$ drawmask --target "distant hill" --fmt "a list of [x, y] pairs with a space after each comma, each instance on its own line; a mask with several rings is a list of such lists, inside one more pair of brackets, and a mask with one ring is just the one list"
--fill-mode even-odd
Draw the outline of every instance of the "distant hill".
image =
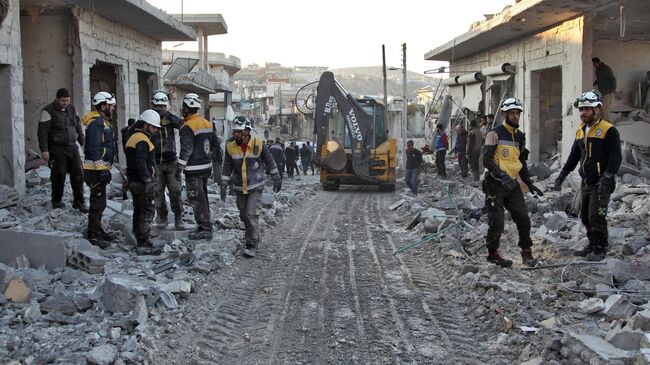
[[[381, 66], [369, 66], [367, 67], [357, 67], [330, 69], [334, 74], [337, 81], [349, 92], [354, 95], [370, 95], [383, 96], [383, 79]], [[415, 91], [428, 86], [435, 86], [437, 83], [437, 78], [433, 78], [419, 73], [409, 71], [407, 78], [407, 93], [409, 98], [415, 98], [416, 95]], [[387, 87], [389, 96], [401, 96], [403, 84], [402, 81], [402, 69], [398, 70], [387, 70]]]

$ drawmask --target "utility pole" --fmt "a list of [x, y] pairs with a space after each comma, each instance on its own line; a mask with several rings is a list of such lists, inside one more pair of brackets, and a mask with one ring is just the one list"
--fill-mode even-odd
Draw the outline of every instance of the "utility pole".
[[407, 130], [407, 109], [408, 105], [407, 100], [407, 77], [406, 54], [406, 43], [402, 44], [403, 58], [403, 63], [402, 67], [403, 71], [403, 103], [402, 126], [402, 166], [404, 172], [406, 168], [406, 152]]
[[[387, 88], [387, 73], [386, 64], [385, 49], [385, 45], [382, 45], [382, 58], [383, 64], [382, 68], [383, 76], [383, 92], [384, 114], [384, 125], [388, 126], [388, 111]], [[384, 132], [383, 130], [382, 133]]]

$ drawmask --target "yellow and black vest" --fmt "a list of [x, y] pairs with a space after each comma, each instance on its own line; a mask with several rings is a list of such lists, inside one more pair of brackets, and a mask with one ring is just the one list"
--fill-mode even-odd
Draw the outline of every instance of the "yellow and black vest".
[[497, 133], [498, 139], [494, 156], [494, 161], [496, 165], [513, 179], [517, 179], [521, 170], [523, 167], [520, 157], [525, 145], [525, 137], [524, 133], [504, 123], [491, 130]]
[[279, 172], [271, 155], [261, 138], [254, 137], [250, 137], [244, 154], [241, 148], [234, 139], [230, 139], [226, 145], [226, 154], [224, 160], [222, 179], [225, 181], [232, 181], [234, 189], [245, 194], [251, 191], [263, 189], [265, 178], [265, 170], [267, 166], [270, 172], [273, 176], [277, 176]]
[[125, 155], [127, 164], [127, 168], [126, 172], [128, 181], [135, 182], [145, 182], [145, 180], [152, 179], [154, 172], [154, 146], [150, 139], [149, 135], [140, 129], [136, 129], [131, 135], [126, 144], [125, 151]]
[[186, 165], [185, 174], [210, 174], [212, 171], [212, 163], [213, 149], [219, 147], [215, 145], [212, 123], [195, 113], [186, 118], [183, 125], [180, 130], [181, 149], [178, 160], [179, 164]]
[[604, 120], [600, 120], [588, 129], [588, 133], [585, 140], [585, 133], [586, 125], [582, 123], [576, 133], [575, 140], [569, 158], [566, 163], [562, 173], [568, 174], [578, 164], [578, 158], [581, 164], [579, 171], [580, 175], [588, 186], [599, 182], [602, 176], [606, 171], [615, 174], [618, 170], [621, 161], [620, 142], [620, 138], [617, 130], [612, 124]]
[[114, 159], [114, 150], [113, 131], [110, 121], [106, 119], [97, 111], [92, 111], [83, 117], [82, 122], [86, 129], [84, 148], [84, 154], [83, 169], [88, 170], [110, 170]]

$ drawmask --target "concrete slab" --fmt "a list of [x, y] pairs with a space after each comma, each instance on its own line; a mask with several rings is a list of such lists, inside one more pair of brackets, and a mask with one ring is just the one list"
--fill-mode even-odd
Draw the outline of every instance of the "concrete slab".
[[43, 265], [49, 270], [66, 266], [66, 248], [64, 243], [65, 237], [48, 234], [50, 235], [36, 233], [5, 230], [2, 233], [2, 240], [0, 240], [0, 262], [7, 264], [11, 264], [18, 256], [25, 255], [33, 268], [37, 268]]

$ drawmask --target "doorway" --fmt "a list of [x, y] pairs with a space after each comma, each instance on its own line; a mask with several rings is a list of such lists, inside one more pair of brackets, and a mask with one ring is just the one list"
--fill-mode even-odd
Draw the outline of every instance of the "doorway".
[[145, 110], [150, 108], [150, 98], [153, 92], [155, 75], [154, 73], [139, 70], [137, 71], [138, 79], [138, 84], [139, 106], [139, 112], [141, 113]]
[[560, 152], [562, 136], [562, 71], [561, 67], [555, 67], [531, 72], [532, 85], [531, 108], [531, 156], [533, 161], [546, 161], [555, 155]]
[[4, 97], [0, 98], [0, 110], [5, 111], [0, 114], [0, 130], [4, 131], [0, 136], [0, 184], [14, 187], [14, 181], [13, 160], [15, 157], [13, 153], [13, 136], [12, 119], [13, 115], [10, 94], [12, 89], [11, 84], [11, 65], [0, 65], [0, 88], [9, 94]]

